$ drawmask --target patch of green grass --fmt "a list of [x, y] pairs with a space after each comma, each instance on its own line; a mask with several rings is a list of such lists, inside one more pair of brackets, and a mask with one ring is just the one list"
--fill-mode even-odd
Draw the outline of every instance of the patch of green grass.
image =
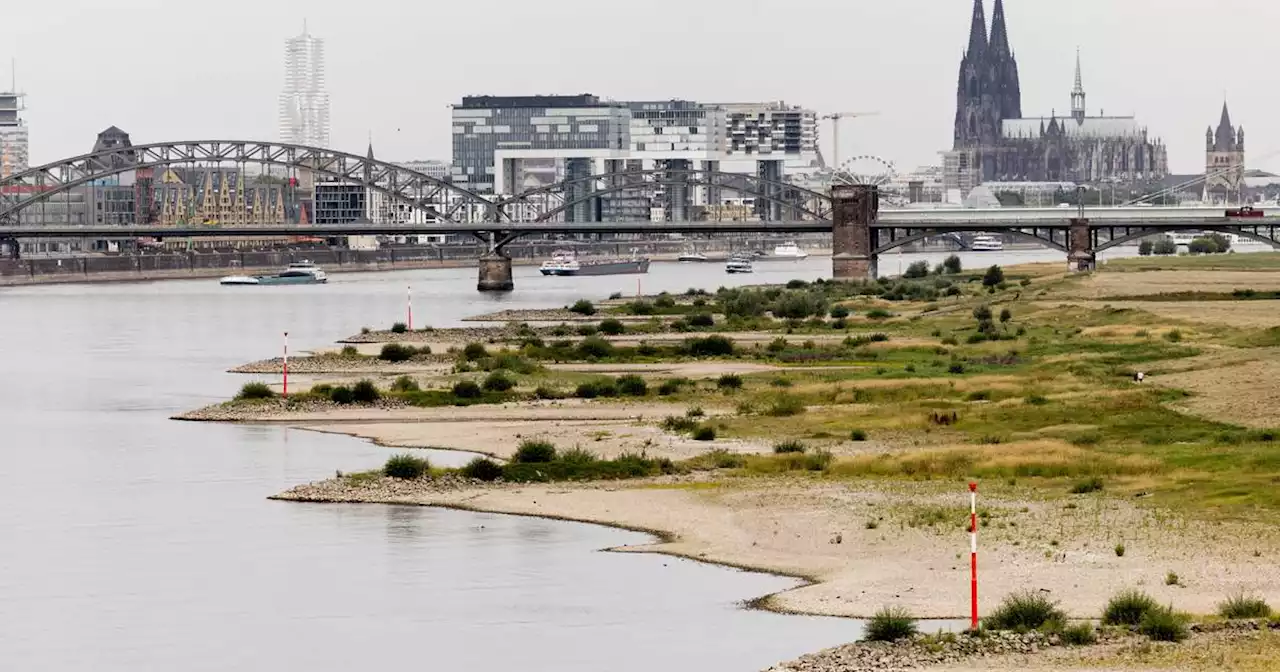
[[773, 452], [776, 454], [799, 453], [803, 453], [807, 451], [807, 446], [801, 442], [796, 440], [789, 440], [777, 443], [773, 447]]
[[1088, 646], [1096, 643], [1098, 639], [1096, 632], [1092, 624], [1086, 622], [1063, 628], [1060, 634], [1063, 644], [1070, 646]]
[[867, 623], [864, 637], [866, 641], [893, 642], [912, 637], [918, 633], [916, 621], [903, 607], [885, 607], [878, 611]]
[[1228, 619], [1259, 619], [1270, 618], [1273, 612], [1268, 603], [1260, 597], [1247, 595], [1240, 593], [1230, 597], [1225, 601], [1219, 604], [1218, 613], [1221, 617]]
[[388, 459], [383, 468], [383, 475], [393, 478], [407, 480], [417, 479], [428, 473], [430, 469], [429, 462], [425, 459], [407, 453], [395, 455]]
[[1184, 640], [1188, 635], [1187, 621], [1186, 617], [1173, 611], [1172, 607], [1158, 607], [1146, 613], [1138, 627], [1139, 632], [1154, 641], [1178, 642]]
[[1149, 613], [1160, 608], [1153, 598], [1142, 592], [1135, 589], [1123, 591], [1112, 597], [1108, 602], [1101, 618], [1104, 625], [1111, 625], [1139, 626]]
[[1078, 482], [1073, 485], [1070, 492], [1073, 494], [1085, 494], [1097, 492], [1103, 490], [1104, 486], [1104, 481], [1099, 477], [1095, 476]]
[[1026, 632], [1064, 623], [1066, 619], [1065, 613], [1059, 608], [1057, 603], [1038, 591], [1022, 591], [1007, 596], [1001, 603], [983, 622], [984, 627], [996, 630], [1011, 630], [1021, 632]]
[[274, 399], [277, 395], [266, 383], [255, 381], [244, 384], [234, 399], [238, 401]]

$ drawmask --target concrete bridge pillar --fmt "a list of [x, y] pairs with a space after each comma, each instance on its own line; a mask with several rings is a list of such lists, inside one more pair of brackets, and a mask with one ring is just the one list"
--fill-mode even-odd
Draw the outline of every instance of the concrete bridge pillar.
[[1096, 258], [1092, 243], [1092, 238], [1088, 219], [1080, 218], [1072, 218], [1070, 222], [1068, 233], [1068, 262], [1070, 270], [1078, 272], [1089, 272], [1095, 270], [1096, 264]]
[[512, 291], [514, 287], [512, 268], [512, 260], [500, 250], [493, 250], [488, 252], [480, 258], [477, 290], [482, 292], [501, 291]]
[[874, 185], [836, 185], [832, 187], [833, 261], [833, 279], [840, 280], [874, 279], [878, 272], [872, 227], [878, 217], [878, 187]]

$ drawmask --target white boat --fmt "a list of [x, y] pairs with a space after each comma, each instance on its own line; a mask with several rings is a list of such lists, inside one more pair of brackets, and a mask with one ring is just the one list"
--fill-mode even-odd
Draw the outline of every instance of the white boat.
[[806, 259], [809, 255], [805, 252], [794, 242], [788, 241], [776, 247], [773, 252], [773, 256], [777, 258], [800, 259]]
[[707, 262], [708, 258], [706, 255], [698, 252], [687, 252], [679, 255], [678, 260], [680, 262]]
[[998, 237], [986, 235], [978, 235], [973, 240], [971, 244], [971, 250], [976, 252], [983, 251], [1002, 251], [1004, 248], [1002, 240]]
[[753, 273], [753, 266], [752, 261], [749, 257], [741, 256], [736, 256], [729, 259], [726, 265], [726, 272], [730, 274], [749, 273]]
[[243, 275], [223, 277], [220, 281], [221, 285], [274, 285], [297, 284], [322, 284], [328, 282], [326, 273], [310, 261], [304, 261], [292, 263], [283, 271], [274, 275], [264, 276], [249, 276]]

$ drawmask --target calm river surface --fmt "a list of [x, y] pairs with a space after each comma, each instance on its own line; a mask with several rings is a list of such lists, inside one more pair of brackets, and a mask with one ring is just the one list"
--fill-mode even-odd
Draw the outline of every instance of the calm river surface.
[[[466, 316], [503, 308], [549, 307], [636, 289], [636, 277], [541, 278], [533, 268], [518, 268], [515, 293], [491, 297], [476, 293], [474, 268], [339, 276], [318, 287], [222, 287], [211, 280], [0, 288], [0, 458], [0, 668], [15, 670], [343, 670], [410, 664], [453, 670], [685, 670], [746, 672], [860, 636], [857, 622], [744, 611], [738, 602], [795, 585], [794, 581], [657, 556], [599, 553], [604, 547], [645, 542], [646, 536], [599, 527], [515, 517], [407, 507], [290, 504], [264, 499], [292, 485], [381, 464], [388, 453], [361, 440], [274, 428], [170, 422], [171, 414], [228, 398], [245, 379], [222, 372], [233, 365], [277, 354], [281, 331], [289, 331], [295, 349], [323, 346], [364, 326], [385, 326], [402, 317], [405, 285], [413, 285], [416, 322], [450, 327]], [[759, 263], [753, 276], [726, 276], [721, 264], [685, 265], [658, 263], [641, 280], [644, 292], [829, 277], [831, 260]], [[1063, 258], [1054, 251], [964, 255], [966, 266]], [[880, 269], [894, 274], [896, 261], [888, 254]], [[466, 456], [442, 453], [432, 459], [457, 462]], [[904, 255], [937, 262], [946, 255]]]

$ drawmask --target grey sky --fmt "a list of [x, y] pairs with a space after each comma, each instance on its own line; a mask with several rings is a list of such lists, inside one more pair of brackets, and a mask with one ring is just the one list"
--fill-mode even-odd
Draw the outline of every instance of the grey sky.
[[[824, 112], [877, 110], [882, 116], [844, 122], [843, 153], [879, 154], [905, 168], [938, 161], [936, 151], [950, 147], [958, 62], [966, 41], [972, 0], [647, 0], [635, 3], [594, 0], [413, 0], [220, 0], [214, 4], [152, 0], [6, 2], [0, 27], [0, 58], [17, 58], [19, 88], [27, 92], [33, 164], [88, 151], [97, 132], [113, 123], [132, 133], [135, 142], [215, 138], [275, 139], [284, 39], [300, 32], [305, 15], [313, 33], [326, 39], [334, 148], [362, 151], [371, 131], [380, 157], [448, 159], [450, 138], [447, 105], [465, 94], [592, 93], [617, 99], [682, 97], [708, 101], [785, 100]], [[1280, 130], [1266, 123], [1279, 101], [1270, 80], [1277, 49], [1259, 28], [1280, 22], [1280, 3], [1263, 0], [1071, 0], [1006, 0], [1011, 40], [1019, 60], [1025, 114], [1067, 113], [1076, 45], [1081, 46], [1090, 113], [1134, 114], [1168, 144], [1174, 172], [1203, 171], [1204, 129], [1217, 121], [1225, 92], [1235, 123], [1246, 125], [1250, 168], [1280, 168]], [[823, 123], [824, 146], [830, 146], [830, 123]], [[0, 76], [0, 88], [8, 88], [8, 72]]]

